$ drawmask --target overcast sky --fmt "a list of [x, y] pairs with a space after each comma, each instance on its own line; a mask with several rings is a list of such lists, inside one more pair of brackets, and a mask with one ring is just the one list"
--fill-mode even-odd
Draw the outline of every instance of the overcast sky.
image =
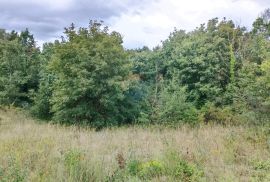
[[250, 27], [255, 18], [265, 9], [270, 7], [270, 0], [0, 0], [0, 28], [4, 28], [8, 30], [14, 29], [18, 31], [28, 28], [35, 36], [40, 46], [44, 41], [51, 41], [56, 39], [63, 35], [63, 28], [70, 25], [73, 21], [78, 26], [87, 26], [90, 19], [104, 20], [111, 30], [115, 30], [121, 33], [124, 38], [124, 46], [127, 48], [136, 48], [145, 45], [151, 47], [155, 46], [168, 37], [169, 33], [173, 31], [174, 27], [180, 29], [191, 30], [210, 19], [215, 17], [233, 19], [239, 25]]

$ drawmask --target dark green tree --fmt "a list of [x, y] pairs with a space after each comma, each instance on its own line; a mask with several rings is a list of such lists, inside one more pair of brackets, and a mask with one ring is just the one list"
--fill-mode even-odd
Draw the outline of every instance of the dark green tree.
[[230, 83], [235, 81], [237, 75], [237, 71], [241, 68], [242, 62], [242, 58], [239, 52], [241, 48], [241, 41], [245, 29], [240, 27], [235, 27], [232, 21], [224, 19], [219, 22], [217, 18], [208, 21], [207, 28], [206, 29], [204, 24], [192, 32], [186, 33], [182, 30], [173, 32], [167, 41], [165, 41], [163, 45], [163, 50], [164, 60], [167, 65], [166, 79], [171, 79], [177, 76], [178, 84], [186, 87], [187, 95], [189, 101], [192, 102], [199, 108], [207, 102], [214, 102], [217, 104], [223, 104], [220, 98], [226, 91], [227, 87]]
[[55, 45], [55, 51], [51, 61], [48, 67], [51, 72], [55, 77], [52, 87], [52, 97], [50, 100], [52, 107], [53, 118], [58, 121], [68, 123], [89, 124], [96, 127], [110, 126], [120, 124], [127, 121], [128, 109], [129, 106], [126, 101], [126, 94], [129, 92], [130, 82], [129, 78], [128, 80], [130, 63], [128, 62], [127, 55], [122, 45], [122, 38], [120, 34], [116, 32], [109, 33], [108, 28], [103, 26], [101, 22], [91, 21], [88, 28], [80, 28], [76, 30], [73, 24], [68, 28], [64, 29], [66, 37], [64, 41], [59, 44]]
[[52, 60], [52, 58], [54, 54], [55, 46], [60, 43], [56, 40], [55, 43], [46, 43], [43, 45], [43, 49], [41, 55], [40, 54], [41, 59], [41, 63], [39, 71], [39, 78], [40, 78], [37, 92], [34, 93], [33, 101], [34, 101], [33, 105], [31, 109], [32, 114], [42, 119], [47, 119], [47, 120], [52, 118], [51, 107], [50, 100], [52, 96], [52, 87], [53, 83], [56, 78], [55, 74], [51, 71], [50, 70], [48, 66]]
[[27, 29], [19, 34], [14, 31], [10, 33], [6, 33], [5, 31], [1, 31], [0, 36], [0, 103], [5, 105], [28, 106], [32, 101], [32, 93], [36, 91], [38, 87], [38, 83], [39, 79], [38, 74], [40, 61], [39, 56], [40, 52], [38, 48], [36, 47], [34, 39], [30, 33]]

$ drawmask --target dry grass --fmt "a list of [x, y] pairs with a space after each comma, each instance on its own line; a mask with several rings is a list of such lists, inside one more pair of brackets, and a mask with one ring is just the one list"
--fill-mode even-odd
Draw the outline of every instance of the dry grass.
[[[123, 165], [125, 161], [136, 159], [143, 161], [156, 160], [165, 161], [168, 151], [175, 151], [180, 154], [183, 160], [198, 166], [203, 170], [205, 176], [200, 179], [202, 181], [270, 181], [270, 150], [269, 129], [261, 127], [254, 128], [240, 127], [204, 126], [193, 129], [187, 127], [183, 127], [178, 129], [129, 127], [129, 128], [108, 129], [97, 132], [88, 129], [84, 129], [76, 127], [66, 127], [55, 125], [39, 123], [17, 111], [0, 109], [0, 181], [90, 181], [104, 181], [114, 174], [119, 167], [117, 159], [120, 155]], [[162, 176], [151, 180], [155, 181], [168, 181], [169, 178]], [[140, 178], [134, 178], [133, 181], [138, 181]]]

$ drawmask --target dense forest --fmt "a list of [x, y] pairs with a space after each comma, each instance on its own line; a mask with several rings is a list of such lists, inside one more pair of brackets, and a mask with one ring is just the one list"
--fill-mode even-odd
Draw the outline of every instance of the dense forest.
[[176, 29], [158, 46], [152, 49], [145, 47], [138, 49], [128, 50], [123, 47], [123, 40], [120, 33], [110, 30], [100, 21], [90, 21], [88, 28], [78, 28], [73, 24], [64, 30], [64, 36], [52, 43], [45, 43], [41, 49], [37, 45], [34, 37], [28, 29], [21, 32], [0, 30], [0, 105], [20, 107], [31, 112], [37, 118], [58, 123], [87, 125], [96, 128], [135, 124], [158, 124], [170, 126], [176, 126], [180, 124], [189, 124], [193, 126], [199, 123], [216, 123], [225, 125], [254, 124], [264, 124], [269, 122], [270, 116], [270, 9], [267, 9], [256, 19], [250, 29], [237, 25], [231, 20], [215, 18], [189, 32]]

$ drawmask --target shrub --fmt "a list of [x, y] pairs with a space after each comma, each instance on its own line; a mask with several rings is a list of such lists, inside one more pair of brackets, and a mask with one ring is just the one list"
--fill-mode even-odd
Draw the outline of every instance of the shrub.
[[184, 160], [180, 160], [176, 166], [175, 167], [174, 171], [174, 175], [179, 178], [185, 179], [185, 181], [190, 181], [190, 180], [193, 176], [194, 175], [196, 170], [195, 167], [189, 164], [185, 161]]
[[64, 156], [64, 162], [65, 168], [67, 172], [67, 179], [71, 181], [85, 181], [87, 178], [87, 169], [83, 162], [84, 155], [79, 151], [77, 150], [69, 150], [71, 151], [67, 151]]
[[196, 165], [189, 162], [188, 162], [182, 158], [181, 157], [176, 151], [172, 150], [173, 151], [168, 151], [166, 155], [164, 160], [165, 162], [165, 173], [167, 176], [171, 176], [174, 180], [181, 181], [198, 181], [203, 178], [204, 174], [203, 170], [199, 168], [200, 167]]
[[158, 120], [162, 123], [169, 123], [173, 125], [181, 124], [183, 123], [187, 123], [193, 125], [197, 123], [198, 119], [198, 114], [196, 109], [194, 105], [186, 100], [186, 96], [185, 89], [178, 86], [172, 86], [165, 89], [161, 92], [160, 97], [160, 102], [158, 108]]
[[188, 162], [183, 159], [175, 152], [171, 152], [166, 155], [166, 157], [161, 161], [155, 160], [145, 161], [147, 162], [142, 162], [138, 160], [132, 160], [127, 163], [126, 173], [121, 173], [126, 175], [125, 176], [125, 177], [132, 176], [138, 177], [139, 179], [146, 180], [155, 179], [160, 177], [163, 176], [167, 179], [171, 179], [177, 181], [197, 181], [203, 178], [204, 174], [202, 170], [196, 165]]
[[163, 173], [165, 169], [163, 165], [160, 161], [154, 160], [153, 160], [146, 162], [141, 162], [137, 160], [133, 160], [129, 162], [127, 166], [127, 170], [129, 174], [134, 176], [138, 176], [141, 178], [145, 179], [154, 177], [159, 176]]
[[0, 181], [3, 182], [22, 182], [27, 181], [26, 178], [27, 174], [25, 169], [24, 171], [19, 165], [16, 160], [17, 159], [11, 158], [10, 158], [6, 167], [0, 165]]
[[140, 172], [141, 168], [140, 170], [141, 166], [141, 162], [137, 160], [133, 160], [129, 162], [127, 166], [128, 173], [135, 176], [136, 175]]
[[139, 116], [137, 120], [137, 123], [143, 125], [149, 125], [151, 123], [149, 114], [148, 114], [144, 112], [140, 112]]
[[270, 179], [270, 160], [266, 160], [268, 161], [253, 161], [253, 164], [252, 165], [254, 170], [253, 175], [253, 181], [269, 181]]
[[257, 170], [263, 170], [270, 171], [270, 160], [266, 161], [259, 161], [254, 164], [254, 169]]
[[141, 170], [139, 172], [139, 176], [143, 177], [144, 178], [149, 178], [162, 175], [162, 174], [164, 171], [164, 167], [162, 163], [158, 161], [154, 160], [150, 161], [149, 161], [141, 164]]
[[201, 121], [207, 124], [210, 123], [214, 124], [231, 125], [236, 125], [241, 123], [243, 119], [243, 118], [240, 114], [236, 113], [233, 112], [231, 107], [219, 108], [210, 103], [211, 104], [206, 104], [201, 110], [200, 115], [200, 119]]

